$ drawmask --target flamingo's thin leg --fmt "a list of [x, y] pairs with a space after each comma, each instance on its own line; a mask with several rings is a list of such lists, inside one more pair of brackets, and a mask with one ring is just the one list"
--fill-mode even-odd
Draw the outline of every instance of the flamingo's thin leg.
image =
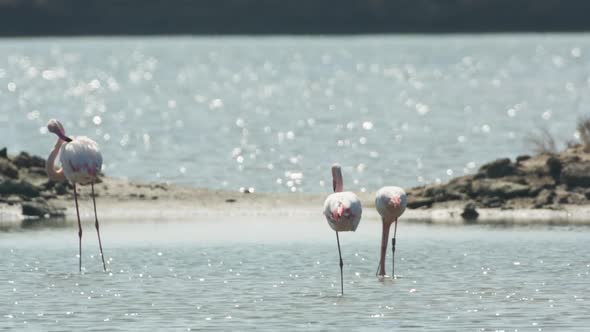
[[395, 260], [395, 249], [396, 241], [397, 223], [398, 219], [396, 218], [394, 222], [395, 223], [394, 230], [394, 235], [392, 239], [392, 278], [395, 278], [394, 268]]
[[92, 183], [91, 186], [93, 204], [94, 208], [95, 220], [95, 225], [97, 232], [99, 245], [101, 257], [102, 258], [103, 268], [104, 272], [106, 272], [106, 265], [102, 247], [101, 238], [99, 228], [99, 222], [97, 216], [97, 212], [95, 198], [94, 183]]
[[82, 235], [82, 229], [79, 211], [78, 201], [77, 194], [77, 187], [75, 183], [73, 184], [75, 204], [77, 216], [79, 230], [78, 234], [79, 240], [79, 272], [81, 272], [82, 256], [82, 247], [81, 243]]
[[341, 250], [339, 240], [339, 235], [337, 230], [336, 233], [338, 247], [339, 257], [339, 264], [341, 272], [341, 294], [344, 295], [343, 292], [343, 262], [341, 254]]

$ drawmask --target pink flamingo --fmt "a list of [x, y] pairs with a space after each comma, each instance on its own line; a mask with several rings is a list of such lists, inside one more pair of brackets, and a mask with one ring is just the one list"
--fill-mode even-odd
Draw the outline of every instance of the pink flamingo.
[[332, 165], [333, 188], [334, 193], [329, 195], [325, 201], [324, 206], [324, 214], [330, 226], [336, 233], [337, 242], [340, 261], [339, 261], [341, 273], [341, 293], [343, 296], [343, 264], [338, 232], [345, 231], [356, 231], [361, 218], [362, 210], [361, 202], [355, 194], [351, 192], [343, 192], [343, 180], [340, 165]]
[[383, 225], [381, 246], [380, 259], [377, 276], [381, 277], [385, 277], [385, 260], [388, 238], [391, 224], [395, 222], [394, 231], [394, 235], [392, 241], [392, 277], [394, 277], [394, 259], [396, 240], [397, 225], [398, 219], [404, 212], [407, 204], [407, 197], [405, 192], [402, 188], [393, 186], [382, 187], [377, 193], [375, 203], [378, 212], [381, 216]]
[[[46, 165], [46, 170], [50, 179], [57, 181], [63, 181], [67, 179], [74, 185], [74, 196], [79, 230], [78, 234], [79, 240], [79, 269], [81, 273], [82, 259], [82, 247], [81, 243], [82, 235], [82, 230], [80, 218], [76, 184], [85, 185], [90, 183], [94, 209], [95, 219], [95, 226], [97, 231], [101, 257], [104, 271], [106, 272], [106, 266], [102, 246], [96, 209], [94, 185], [97, 179], [97, 175], [102, 166], [102, 156], [96, 142], [86, 137], [82, 136], [70, 138], [65, 135], [65, 130], [59, 121], [52, 119], [47, 126], [48, 130], [58, 136], [58, 139], [48, 158]], [[60, 154], [60, 160], [62, 168], [56, 170], [54, 165], [57, 154]]]

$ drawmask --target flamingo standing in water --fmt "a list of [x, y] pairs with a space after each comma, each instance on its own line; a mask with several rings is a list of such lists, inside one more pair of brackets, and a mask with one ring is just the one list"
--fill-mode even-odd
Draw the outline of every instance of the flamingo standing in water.
[[324, 206], [324, 214], [330, 226], [336, 233], [337, 242], [340, 261], [339, 261], [341, 273], [341, 293], [343, 296], [343, 264], [338, 232], [347, 231], [356, 231], [361, 218], [362, 210], [361, 202], [355, 194], [351, 192], [343, 192], [343, 180], [340, 165], [332, 166], [333, 187], [334, 193], [329, 195], [325, 201]]
[[[48, 130], [58, 136], [58, 139], [48, 158], [46, 165], [46, 170], [50, 179], [57, 181], [64, 181], [66, 179], [72, 183], [74, 188], [74, 196], [79, 230], [78, 234], [79, 240], [79, 269], [81, 273], [82, 259], [82, 247], [81, 243], [82, 231], [77, 194], [77, 184], [83, 185], [90, 184], [94, 209], [95, 219], [95, 226], [97, 231], [101, 257], [104, 271], [106, 272], [106, 266], [102, 246], [96, 209], [94, 184], [97, 180], [97, 176], [102, 166], [102, 156], [96, 142], [84, 136], [72, 138], [66, 136], [64, 128], [59, 121], [52, 119], [47, 126]], [[54, 165], [57, 154], [60, 154], [60, 160], [62, 168], [56, 170]]]
[[382, 218], [383, 227], [381, 244], [380, 259], [377, 275], [380, 277], [385, 277], [385, 259], [390, 227], [393, 222], [394, 224], [394, 235], [392, 241], [392, 277], [394, 277], [394, 259], [396, 240], [397, 225], [398, 219], [404, 212], [407, 204], [407, 197], [405, 192], [402, 188], [393, 186], [382, 187], [377, 193], [375, 203], [378, 212]]

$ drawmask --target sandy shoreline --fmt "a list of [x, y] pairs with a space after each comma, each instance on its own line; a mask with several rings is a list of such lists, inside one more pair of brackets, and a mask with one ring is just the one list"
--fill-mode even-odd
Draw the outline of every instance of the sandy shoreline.
[[[242, 218], [249, 222], [254, 222], [261, 219], [268, 220], [279, 218], [316, 218], [323, 221], [322, 206], [326, 194], [252, 193], [245, 193], [183, 187], [163, 184], [140, 184], [118, 179], [106, 178], [103, 183], [97, 185], [96, 190], [98, 195], [97, 202], [100, 220], [111, 222], [136, 222], [144, 220], [157, 221], [197, 221], [203, 218]], [[478, 208], [479, 217], [474, 221], [466, 221], [461, 215], [464, 208], [464, 201], [451, 204], [442, 204], [428, 208], [407, 209], [400, 221], [406, 222], [446, 224], [566, 225], [590, 225], [590, 206], [582, 205], [563, 205], [556, 209], [524, 209]], [[28, 218], [21, 213], [20, 206], [1, 203], [0, 208], [0, 226], [17, 225]], [[73, 199], [69, 194], [48, 200], [52, 204], [65, 209], [65, 219], [70, 222], [76, 219]], [[374, 208], [373, 193], [361, 193], [360, 197], [363, 205], [363, 219], [379, 221], [379, 217]], [[81, 187], [80, 207], [82, 219], [86, 222], [92, 222], [92, 206], [88, 187]], [[45, 219], [39, 219], [37, 223], [43, 223]]]

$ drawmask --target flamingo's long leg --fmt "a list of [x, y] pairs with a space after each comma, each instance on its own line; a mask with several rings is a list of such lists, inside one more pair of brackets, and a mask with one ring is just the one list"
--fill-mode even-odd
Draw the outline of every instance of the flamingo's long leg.
[[340, 247], [338, 231], [336, 231], [337, 242], [338, 246], [339, 258], [339, 264], [341, 272], [341, 293], [343, 296], [343, 262], [341, 254], [341, 247]]
[[394, 230], [394, 235], [392, 239], [392, 278], [395, 278], [394, 268], [395, 260], [395, 251], [396, 239], [397, 225], [398, 219], [396, 218], [394, 222], [395, 223]]
[[104, 272], [106, 272], [106, 267], [105, 260], [102, 247], [101, 238], [99, 228], [99, 222], [97, 216], [97, 212], [95, 198], [94, 183], [92, 183], [91, 186], [93, 204], [94, 208], [95, 220], [95, 225], [97, 232], [99, 245], [101, 257], [102, 258], [103, 268]]
[[77, 187], [75, 183], [73, 184], [75, 204], [77, 217], [79, 230], [78, 234], [79, 240], [79, 270], [81, 273], [82, 255], [82, 247], [81, 243], [82, 235], [82, 229], [79, 211], [78, 201], [77, 194]]

